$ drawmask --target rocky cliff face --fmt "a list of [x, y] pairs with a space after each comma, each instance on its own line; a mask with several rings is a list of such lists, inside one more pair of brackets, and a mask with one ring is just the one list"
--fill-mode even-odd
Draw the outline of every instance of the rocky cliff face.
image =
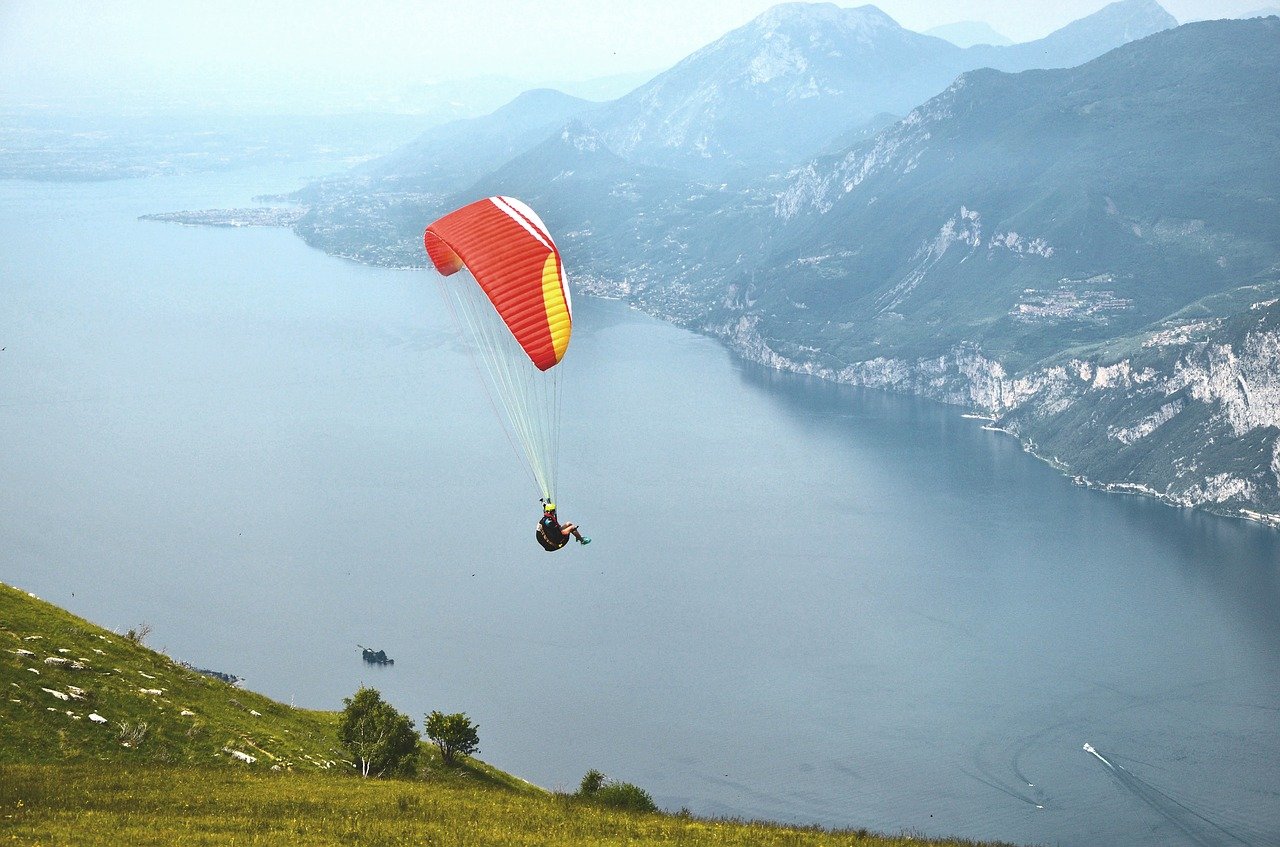
[[1203, 506], [1216, 511], [1241, 514], [1280, 524], [1280, 312], [1274, 299], [1254, 303], [1248, 311], [1230, 318], [1177, 323], [1142, 337], [1140, 349], [1108, 366], [1087, 360], [1070, 360], [1054, 377], [1001, 416], [1001, 425], [1043, 450], [1070, 457], [1070, 466], [1084, 476], [1118, 488], [1153, 494], [1174, 504]]
[[793, 352], [781, 354], [759, 333], [759, 320], [749, 316], [703, 328], [725, 340], [739, 355], [777, 369], [806, 374], [847, 384], [917, 394], [971, 409], [992, 418], [993, 426], [1017, 436], [1029, 450], [1086, 484], [1155, 496], [1173, 504], [1244, 516], [1280, 526], [1280, 305], [1276, 299], [1255, 302], [1244, 314], [1231, 318], [1174, 322], [1138, 338], [1132, 354], [1112, 361], [1104, 354], [1067, 358], [1058, 363], [1014, 375], [974, 345], [959, 345], [944, 355], [920, 359], [876, 358], [833, 368]]

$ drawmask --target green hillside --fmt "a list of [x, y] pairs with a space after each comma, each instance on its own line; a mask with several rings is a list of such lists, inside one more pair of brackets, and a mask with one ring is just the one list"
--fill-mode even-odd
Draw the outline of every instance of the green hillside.
[[5, 690], [0, 721], [0, 842], [35, 845], [363, 844], [538, 845], [669, 844], [764, 845], [961, 845], [975, 842], [793, 827], [765, 823], [698, 819], [689, 815], [624, 812], [565, 795], [555, 795], [472, 759], [457, 768], [444, 768], [431, 745], [422, 745], [420, 775], [414, 779], [366, 780], [357, 777], [336, 741], [337, 713], [296, 709], [190, 670], [130, 639], [94, 625], [18, 589], [0, 583], [0, 684]]
[[[0, 764], [85, 764], [109, 762], [116, 766], [173, 765], [226, 768], [233, 771], [315, 773], [333, 777], [355, 776], [348, 756], [337, 741], [338, 713], [294, 708], [187, 668], [129, 638], [99, 627], [16, 588], [0, 584], [0, 685], [7, 693], [0, 705]], [[430, 778], [488, 785], [545, 796], [545, 791], [471, 758], [460, 769], [444, 769], [433, 746], [423, 744], [419, 770]]]
[[0, 719], [7, 730], [0, 736], [0, 763], [93, 762], [194, 764], [219, 763], [248, 764], [230, 751], [254, 758], [253, 766], [294, 770], [326, 770], [338, 766], [343, 755], [336, 744], [336, 714], [295, 709], [186, 668], [124, 636], [102, 629], [14, 588], [2, 586], [0, 594], [0, 682], [6, 693], [0, 704]]

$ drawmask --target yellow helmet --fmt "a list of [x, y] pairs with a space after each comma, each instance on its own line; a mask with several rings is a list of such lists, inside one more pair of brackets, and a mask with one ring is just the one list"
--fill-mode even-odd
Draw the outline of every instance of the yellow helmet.
[[554, 502], [547, 501], [544, 505], [544, 512], [552, 512], [556, 511], [556, 506]]

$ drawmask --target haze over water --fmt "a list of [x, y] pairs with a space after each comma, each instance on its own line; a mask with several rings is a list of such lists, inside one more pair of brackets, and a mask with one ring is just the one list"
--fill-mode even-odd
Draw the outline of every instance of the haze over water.
[[[427, 710], [466, 711], [479, 723], [483, 758], [545, 787], [572, 789], [589, 767], [648, 788], [663, 807], [726, 815], [1064, 845], [1277, 844], [1280, 834], [1280, 533], [1259, 526], [1080, 488], [955, 408], [793, 378], [734, 361], [719, 345], [608, 302], [578, 298], [566, 373], [560, 508], [595, 540], [548, 556], [532, 540], [538, 498], [502, 433], [426, 272], [371, 269], [321, 255], [285, 231], [205, 229], [136, 221], [142, 213], [247, 204], [251, 195], [292, 188], [303, 174], [274, 171], [80, 185], [0, 183], [0, 286], [0, 577], [113, 629], [152, 623], [151, 644], [177, 658], [245, 677], [247, 686], [300, 706], [335, 709], [363, 680], [418, 720]], [[394, 668], [363, 666], [356, 643], [387, 650]], [[1114, 767], [1082, 751], [1089, 741]]]

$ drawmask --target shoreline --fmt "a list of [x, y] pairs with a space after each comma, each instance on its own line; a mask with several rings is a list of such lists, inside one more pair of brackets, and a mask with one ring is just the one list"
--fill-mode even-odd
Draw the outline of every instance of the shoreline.
[[[885, 385], [875, 385], [844, 378], [825, 369], [796, 362], [772, 350], [757, 336], [755, 345], [735, 343], [732, 336], [690, 326], [684, 327], [720, 340], [731, 353], [746, 361], [781, 372], [817, 378], [832, 383], [870, 390], [878, 390], [901, 396], [917, 397], [961, 410], [960, 418], [987, 422], [980, 429], [1006, 434], [1016, 439], [1024, 452], [1049, 465], [1067, 477], [1076, 485], [1109, 493], [1148, 496], [1170, 507], [1195, 509], [1215, 516], [1249, 521], [1274, 530], [1280, 530], [1280, 515], [1246, 508], [1230, 509], [1216, 507], [1212, 502], [1201, 502], [1164, 493], [1141, 483], [1109, 482], [1091, 478], [1073, 471], [1070, 465], [1058, 457], [1040, 453], [1033, 440], [1022, 436], [1013, 430], [998, 425], [999, 419], [977, 407], [954, 402], [924, 392], [895, 390]], [[658, 318], [665, 319], [641, 307], [646, 313]]]
[[[737, 337], [733, 326], [717, 327], [668, 315], [628, 296], [628, 291], [610, 291], [610, 283], [587, 275], [588, 285], [578, 287], [581, 296], [621, 302], [656, 319], [721, 342], [730, 353], [742, 360], [780, 372], [812, 377], [840, 385], [883, 391], [901, 396], [919, 397], [959, 409], [961, 419], [984, 421], [982, 429], [1006, 434], [1016, 439], [1024, 452], [1058, 470], [1077, 485], [1110, 493], [1148, 496], [1171, 507], [1196, 509], [1215, 516], [1241, 519], [1280, 531], [1280, 515], [1243, 507], [1232, 509], [1217, 507], [1210, 501], [1199, 501], [1164, 493], [1141, 483], [1109, 482], [1077, 473], [1062, 459], [1041, 454], [1032, 440], [998, 424], [1000, 418], [978, 406], [953, 401], [926, 392], [897, 390], [887, 385], [877, 385], [833, 373], [829, 369], [794, 361], [772, 350], [758, 335], [750, 341]], [[282, 226], [288, 228], [306, 245], [335, 258], [375, 267], [398, 270], [415, 270], [420, 266], [369, 261], [361, 256], [333, 251], [301, 234], [294, 225], [287, 223]], [[909, 364], [902, 371], [910, 378], [918, 378], [922, 375]], [[205, 226], [227, 225], [203, 221], [193, 222], [181, 221], [186, 225]], [[143, 215], [144, 220], [165, 220], [161, 215]], [[176, 212], [174, 217], [191, 213]], [[241, 210], [223, 210], [233, 214]]]

